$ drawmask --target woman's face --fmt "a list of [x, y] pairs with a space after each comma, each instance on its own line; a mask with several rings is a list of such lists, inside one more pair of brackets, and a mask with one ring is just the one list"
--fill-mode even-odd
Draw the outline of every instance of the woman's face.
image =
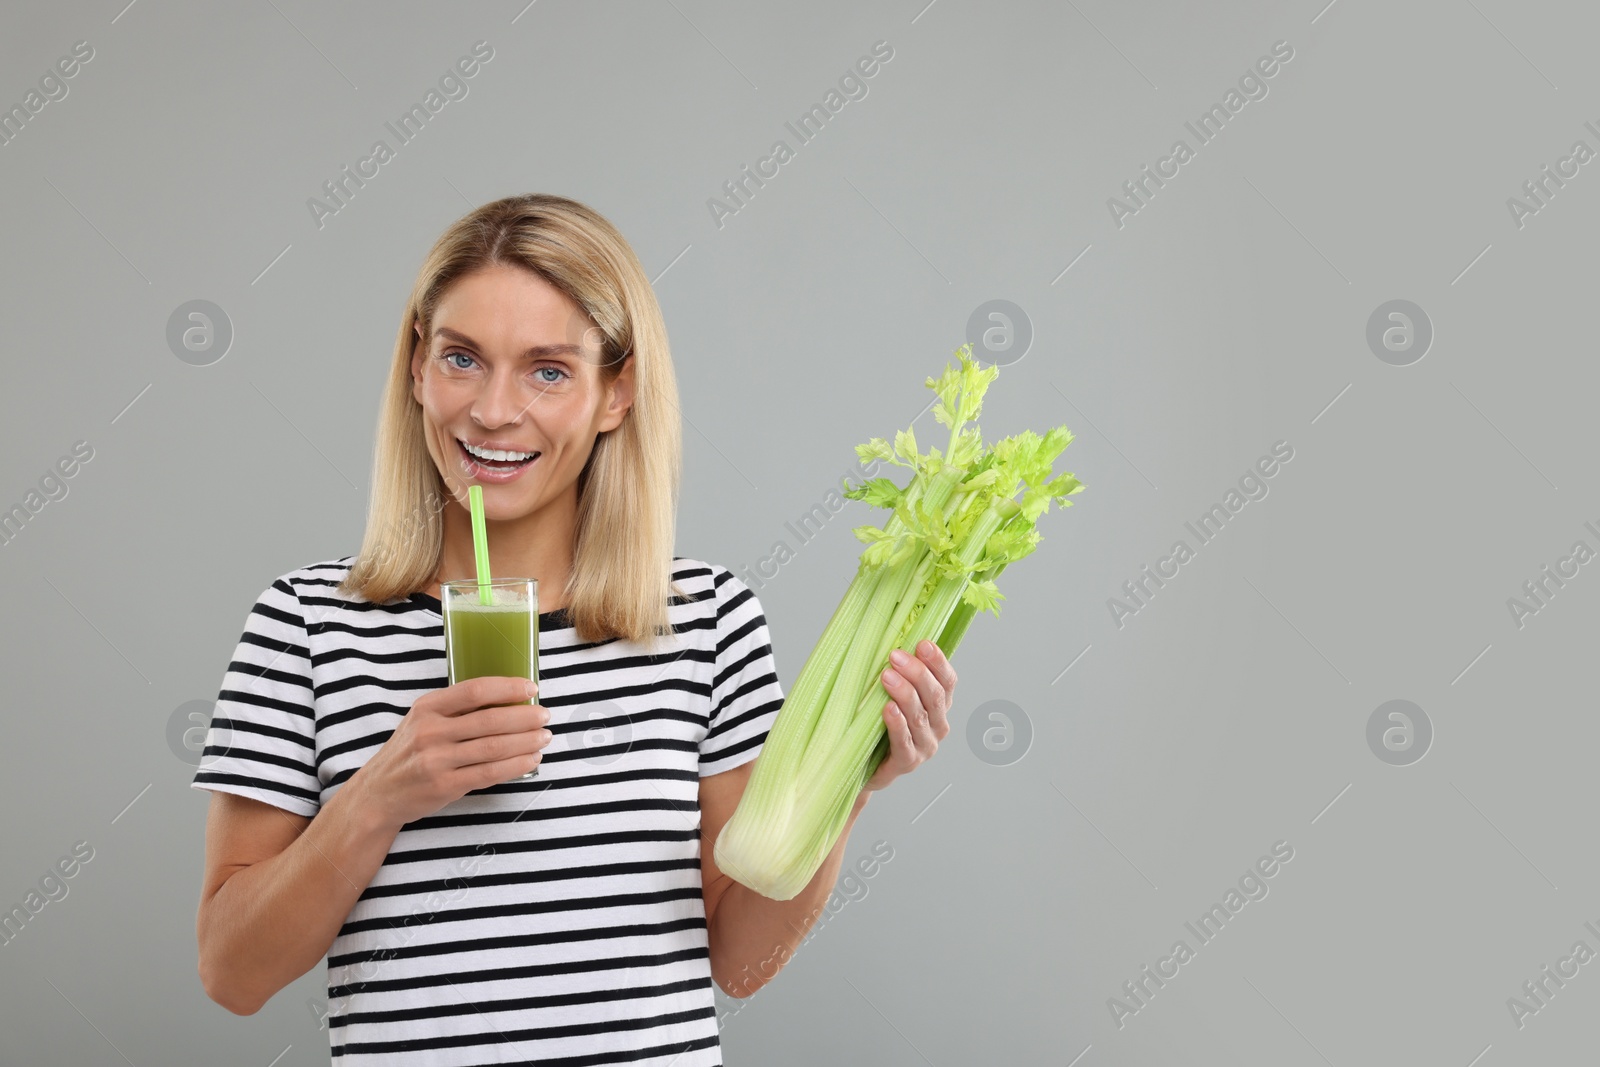
[[[412, 358], [413, 395], [422, 407], [427, 446], [451, 494], [466, 507], [468, 485], [481, 484], [486, 519], [504, 522], [535, 513], [565, 493], [576, 494], [576, 481], [591, 452], [597, 435], [620, 424], [632, 399], [632, 358], [610, 388], [601, 384], [602, 333], [570, 298], [539, 276], [520, 268], [497, 264], [462, 277], [443, 295], [426, 336], [418, 323], [419, 342]], [[482, 467], [464, 445], [516, 454], [489, 458]], [[529, 452], [534, 459], [511, 466]]]

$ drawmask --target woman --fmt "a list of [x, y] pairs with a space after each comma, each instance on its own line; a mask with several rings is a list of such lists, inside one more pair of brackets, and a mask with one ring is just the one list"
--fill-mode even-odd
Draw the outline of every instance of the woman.
[[[788, 902], [761, 897], [717, 871], [712, 852], [782, 702], [763, 611], [753, 593], [724, 566], [672, 555], [680, 457], [680, 418], [664, 323], [638, 259], [611, 223], [581, 203], [531, 194], [486, 204], [449, 228], [428, 255], [405, 310], [381, 414], [368, 526], [360, 555], [302, 567], [273, 581], [253, 608], [223, 683], [194, 786], [211, 792], [198, 936], [200, 977], [211, 999], [247, 1015], [327, 955], [330, 1046], [342, 1064], [643, 1063], [720, 1064], [712, 981], [737, 998], [759, 989], [803, 938], [836, 882], [850, 827], [807, 888]], [[539, 579], [540, 681], [485, 677], [447, 686], [438, 583], [474, 574], [467, 486], [482, 485], [493, 575]], [[934, 644], [884, 672], [890, 753], [859, 796], [849, 826], [873, 792], [930, 757], [946, 734], [955, 673]]]

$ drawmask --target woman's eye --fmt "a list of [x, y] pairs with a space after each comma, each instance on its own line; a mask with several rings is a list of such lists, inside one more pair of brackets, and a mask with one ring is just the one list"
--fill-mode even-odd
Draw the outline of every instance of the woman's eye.
[[[453, 350], [441, 354], [440, 359], [446, 362], [451, 369], [464, 370], [470, 369], [475, 362], [474, 357], [467, 353], [460, 351]], [[536, 369], [533, 373], [539, 375], [550, 372], [552, 377], [542, 377], [537, 380], [542, 384], [549, 385], [559, 384], [572, 377], [569, 373], [560, 367], [552, 366], [544, 366]], [[467, 362], [458, 363], [458, 359]]]

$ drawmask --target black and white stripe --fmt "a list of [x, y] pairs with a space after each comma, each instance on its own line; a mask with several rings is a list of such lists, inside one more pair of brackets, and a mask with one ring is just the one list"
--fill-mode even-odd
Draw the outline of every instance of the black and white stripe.
[[[482, 789], [404, 827], [328, 951], [329, 1030], [333, 1060], [344, 1067], [534, 1063], [567, 1067], [623, 1063], [701, 1067], [721, 1063], [700, 874], [698, 778], [740, 766], [757, 755], [783, 699], [762, 608], [752, 591], [723, 566], [675, 557], [672, 577], [688, 595], [668, 604], [674, 631], [653, 653], [630, 641], [579, 642], [564, 609], [539, 616], [540, 703], [551, 709], [553, 737], [537, 777]], [[335, 592], [354, 557], [303, 567], [272, 582], [253, 607], [222, 685], [194, 788], [235, 792], [310, 817], [372, 756], [418, 697], [447, 683], [439, 602], [423, 593], [377, 605]]]

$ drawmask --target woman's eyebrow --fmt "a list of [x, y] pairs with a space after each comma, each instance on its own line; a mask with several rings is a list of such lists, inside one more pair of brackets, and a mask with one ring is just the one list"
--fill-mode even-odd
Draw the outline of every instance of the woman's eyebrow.
[[[523, 358], [528, 359], [544, 358], [557, 355], [579, 356], [581, 352], [577, 345], [569, 343], [535, 345], [523, 352]], [[444, 327], [439, 327], [434, 330], [435, 337], [444, 337], [475, 348], [482, 348], [475, 341], [460, 332]]]

